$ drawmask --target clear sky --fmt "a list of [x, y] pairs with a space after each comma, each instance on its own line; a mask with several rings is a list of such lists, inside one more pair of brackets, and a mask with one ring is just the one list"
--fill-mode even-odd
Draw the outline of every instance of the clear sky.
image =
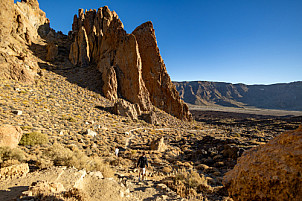
[[177, 81], [186, 81], [201, 80], [251, 84], [268, 84], [284, 82], [302, 81], [302, 0], [50, 0], [39, 0], [40, 8], [45, 12], [51, 23], [51, 27], [57, 31], [62, 30], [66, 35], [71, 28], [72, 21], [79, 8], [88, 9], [96, 9], [103, 6], [108, 5], [110, 10], [115, 10], [123, 23], [126, 30], [129, 34], [138, 26], [147, 21], [153, 22], [160, 51], [172, 80]]

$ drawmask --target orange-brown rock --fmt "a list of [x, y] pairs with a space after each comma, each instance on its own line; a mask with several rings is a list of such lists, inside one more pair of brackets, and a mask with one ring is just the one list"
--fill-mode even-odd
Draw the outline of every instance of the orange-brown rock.
[[[146, 111], [150, 111], [153, 105], [181, 119], [187, 120], [191, 120], [191, 115], [188, 110], [187, 106], [183, 103], [170, 79], [158, 50], [154, 30], [150, 32], [150, 23], [143, 25], [131, 34], [127, 34], [123, 27], [122, 23], [115, 12], [109, 10], [107, 6], [95, 10], [91, 10], [84, 13], [83, 9], [80, 9], [78, 15], [74, 17], [74, 21], [72, 27], [72, 35], [73, 40], [69, 57], [73, 64], [83, 66], [83, 60], [88, 63], [96, 65], [98, 69], [102, 74], [102, 79], [103, 85], [102, 90], [104, 95], [111, 100], [122, 98], [134, 104], [139, 104], [139, 110]], [[85, 60], [81, 56], [81, 46], [85, 56]], [[150, 52], [150, 58], [147, 57]], [[146, 41], [142, 40], [147, 37]], [[151, 43], [152, 47], [148, 48]]]
[[119, 99], [114, 105], [113, 109], [113, 113], [115, 113], [115, 114], [127, 117], [130, 117], [132, 119], [138, 119], [138, 114], [137, 109], [135, 105], [128, 102], [122, 99]]
[[230, 196], [235, 200], [290, 200], [297, 201], [302, 199], [302, 174], [301, 176], [302, 169], [302, 124], [299, 129], [281, 134], [264, 145], [257, 147], [245, 152], [241, 158], [239, 158], [238, 164], [224, 176], [224, 186], [227, 187]]
[[49, 26], [49, 21], [46, 17], [45, 13], [39, 9], [39, 5], [37, 0], [23, 0], [14, 4], [14, 0], [1, 0], [0, 5], [1, 6], [0, 13], [0, 79], [13, 79], [25, 82], [32, 82], [38, 70], [38, 65], [35, 57], [32, 56], [28, 46], [40, 39], [40, 35], [46, 36], [50, 29]]
[[[83, 60], [88, 65], [90, 60], [97, 63], [97, 67], [102, 74], [103, 88], [103, 92], [106, 97], [112, 100], [116, 99], [119, 97], [127, 100], [134, 104], [138, 104], [141, 110], [147, 111], [151, 109], [152, 104], [149, 98], [149, 94], [142, 77], [142, 65], [137, 43], [135, 37], [124, 30], [123, 25], [114, 11], [110, 11], [106, 6], [97, 11], [93, 10], [88, 11], [84, 14], [82, 9], [79, 10], [79, 16], [74, 18], [73, 29], [73, 33], [74, 41], [71, 47], [70, 58], [73, 64], [77, 64], [83, 66]], [[83, 53], [84, 57], [81, 57], [81, 50]], [[88, 36], [81, 37], [86, 34]]]
[[167, 148], [167, 147], [164, 142], [164, 138], [162, 137], [163, 138], [159, 138], [157, 139], [152, 141], [150, 145], [150, 149], [153, 150], [159, 151], [160, 152], [164, 152]]
[[167, 71], [163, 60], [160, 54], [152, 22], [149, 21], [143, 24], [138, 27], [131, 33], [135, 35], [139, 46], [139, 51], [141, 56], [143, 68], [142, 69], [143, 78], [146, 86], [149, 92], [152, 103], [157, 107], [163, 110], [172, 115], [185, 120], [191, 120], [192, 118], [187, 106], [181, 99], [174, 85], [171, 80], [169, 75]]
[[17, 126], [17, 127], [10, 125], [4, 125], [0, 127], [0, 146], [6, 147], [15, 148], [18, 146], [19, 142], [21, 139], [23, 132], [21, 128]]

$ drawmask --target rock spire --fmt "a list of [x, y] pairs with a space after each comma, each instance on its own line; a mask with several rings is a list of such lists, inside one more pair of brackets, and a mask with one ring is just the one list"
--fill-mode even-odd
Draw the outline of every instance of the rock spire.
[[165, 65], [160, 55], [152, 23], [148, 22], [143, 24], [134, 30], [132, 34], [127, 34], [117, 14], [106, 6], [95, 10], [89, 10], [84, 13], [84, 9], [79, 10], [78, 15], [75, 15], [70, 36], [73, 40], [71, 47], [69, 58], [73, 64], [84, 67], [94, 63], [102, 74], [102, 78], [103, 85], [102, 90], [104, 95], [111, 100], [122, 98], [134, 104], [138, 104], [141, 111], [150, 111], [153, 105], [180, 119], [191, 120], [192, 118], [187, 106], [181, 99], [166, 70]]

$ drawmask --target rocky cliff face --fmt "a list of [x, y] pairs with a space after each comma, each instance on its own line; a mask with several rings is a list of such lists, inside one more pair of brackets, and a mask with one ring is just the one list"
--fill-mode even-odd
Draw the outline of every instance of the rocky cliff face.
[[286, 84], [260, 85], [255, 85], [235, 84], [219, 82], [194, 81], [196, 82], [174, 82], [175, 85], [182, 99], [187, 103], [198, 105], [217, 105], [234, 107], [238, 107], [249, 106], [268, 109], [295, 110], [302, 111], [302, 82], [294, 82]]
[[80, 9], [78, 15], [74, 17], [71, 36], [74, 42], [72, 43], [69, 58], [74, 65], [78, 65], [84, 67], [91, 64], [96, 64], [98, 70], [102, 73], [103, 89], [104, 95], [111, 100], [115, 100], [118, 98], [123, 98], [134, 104], [139, 104], [139, 110], [146, 111], [150, 111], [153, 105], [181, 119], [188, 120], [192, 118], [187, 106], [183, 103], [171, 81], [159, 52], [152, 23], [148, 22], [140, 26], [131, 34], [127, 34], [123, 27], [122, 23], [115, 12], [110, 10], [105, 6], [97, 10], [84, 11]]
[[29, 50], [29, 46], [37, 41], [42, 34], [46, 36], [50, 29], [49, 26], [49, 21], [46, 17], [45, 13], [39, 9], [39, 5], [37, 0], [23, 0], [14, 4], [14, 0], [1, 0], [0, 4], [1, 8], [0, 13], [0, 79], [13, 79], [25, 82], [32, 82], [39, 68], [35, 58], [34, 58]]

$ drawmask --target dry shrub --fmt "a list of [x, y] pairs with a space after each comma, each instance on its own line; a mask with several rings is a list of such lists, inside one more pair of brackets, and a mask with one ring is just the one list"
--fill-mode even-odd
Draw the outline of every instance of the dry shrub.
[[59, 166], [63, 166], [74, 167], [78, 169], [85, 169], [88, 171], [101, 171], [104, 177], [112, 177], [114, 174], [113, 170], [109, 167], [109, 165], [104, 163], [100, 158], [96, 157], [89, 157], [84, 153], [76, 147], [72, 147], [72, 150], [63, 146], [59, 144], [55, 144], [49, 148], [44, 152], [45, 156], [50, 158], [51, 161], [53, 161], [54, 165]]
[[13, 165], [17, 165], [20, 164], [20, 161], [13, 159], [12, 160], [8, 160], [3, 162], [4, 163], [1, 163], [0, 167], [3, 168], [4, 167], [8, 167]]
[[[183, 190], [180, 192], [185, 193], [186, 197], [187, 196], [192, 196], [196, 194], [196, 190], [198, 192], [210, 192], [211, 188], [207, 183], [207, 181], [204, 175], [202, 173], [201, 175], [195, 171], [193, 170], [187, 171], [184, 169], [183, 169], [179, 171], [173, 179], [174, 181], [174, 186], [168, 186], [177, 191], [178, 191], [179, 187], [184, 185], [186, 188], [185, 192]], [[180, 196], [184, 196], [185, 195], [183, 194]]]
[[131, 160], [122, 158], [120, 157], [114, 159], [110, 161], [109, 160], [109, 164], [115, 166], [123, 166], [128, 167], [133, 165], [133, 162]]
[[0, 147], [0, 167], [4, 167], [9, 166], [10, 162], [11, 163], [17, 164], [16, 160], [17, 161], [21, 162], [25, 160], [25, 153], [21, 150], [18, 148], [12, 148], [14, 149], [7, 147]]
[[53, 161], [52, 161], [48, 159], [43, 158], [39, 158], [38, 160], [37, 158], [36, 165], [37, 167], [41, 169], [46, 169], [52, 167], [54, 165]]
[[67, 191], [63, 193], [63, 197], [68, 199], [69, 200], [85, 201], [86, 201], [88, 196], [87, 195], [85, 192], [80, 189], [76, 188], [72, 188]]
[[23, 135], [19, 143], [21, 145], [28, 145], [32, 146], [37, 145], [41, 145], [45, 144], [49, 142], [48, 137], [46, 134], [44, 134], [37, 132], [30, 132], [32, 133], [27, 133], [23, 134]]

